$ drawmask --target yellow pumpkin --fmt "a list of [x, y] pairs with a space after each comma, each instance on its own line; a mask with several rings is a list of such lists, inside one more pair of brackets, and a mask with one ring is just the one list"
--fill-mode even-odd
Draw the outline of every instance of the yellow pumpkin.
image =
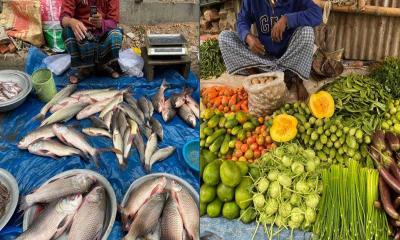
[[272, 125], [270, 129], [270, 135], [273, 141], [278, 142], [286, 142], [291, 140], [295, 138], [297, 134], [297, 126], [298, 122], [296, 118], [293, 116], [286, 114], [282, 114], [275, 116], [273, 119]]
[[320, 91], [316, 93], [315, 93], [310, 96], [309, 105], [309, 107], [314, 117], [319, 118], [317, 119], [325, 118], [329, 118], [333, 116], [335, 108], [334, 100], [331, 94], [325, 91]]

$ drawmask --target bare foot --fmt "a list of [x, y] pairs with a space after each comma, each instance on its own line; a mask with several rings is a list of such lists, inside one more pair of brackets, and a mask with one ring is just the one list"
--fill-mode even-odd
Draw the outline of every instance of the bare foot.
[[297, 78], [296, 84], [297, 92], [297, 96], [299, 101], [306, 101], [306, 98], [307, 100], [309, 94], [303, 83], [303, 80], [299, 78]]
[[91, 72], [91, 70], [86, 68], [82, 68], [80, 69], [72, 75], [71, 75], [69, 79], [72, 84], [75, 84], [82, 80], [83, 80], [89, 76]]

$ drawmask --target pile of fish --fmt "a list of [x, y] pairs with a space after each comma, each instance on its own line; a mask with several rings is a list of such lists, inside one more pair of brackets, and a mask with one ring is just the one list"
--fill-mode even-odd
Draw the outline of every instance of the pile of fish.
[[146, 239], [162, 239], [179, 240], [186, 239], [199, 240], [199, 212], [197, 204], [187, 190], [183, 186], [176, 182], [165, 177], [160, 177], [148, 181], [139, 186], [131, 192], [127, 202], [121, 210], [123, 228], [127, 233], [123, 240]]
[[22, 91], [22, 89], [17, 83], [13, 82], [0, 82], [0, 102], [4, 102], [14, 98]]
[[155, 111], [161, 114], [165, 123], [171, 120], [175, 117], [177, 110], [179, 115], [190, 127], [194, 128], [197, 123], [196, 117], [199, 119], [200, 110], [199, 105], [191, 96], [192, 90], [186, 87], [180, 94], [175, 94], [168, 99], [165, 99], [164, 93], [167, 88], [167, 85], [164, 79], [161, 85], [157, 94], [153, 96], [152, 101]]
[[46, 240], [55, 239], [65, 233], [68, 233], [68, 239], [72, 240], [79, 239], [101, 239], [104, 232], [104, 227], [106, 208], [107, 194], [104, 187], [96, 184], [96, 178], [86, 174], [78, 174], [63, 178], [59, 178], [44, 185], [32, 193], [26, 196], [22, 199], [21, 210], [26, 210], [31, 206], [39, 204], [44, 206], [42, 211], [34, 219], [28, 227], [28, 229], [18, 236], [16, 240], [38, 240], [36, 239]]
[[[138, 151], [142, 163], [146, 171], [150, 172], [154, 163], [166, 159], [175, 151], [175, 147], [170, 146], [158, 149], [158, 141], [162, 141], [164, 136], [162, 125], [153, 115], [155, 109], [151, 101], [144, 97], [136, 99], [130, 94], [128, 89], [121, 90], [103, 89], [85, 90], [75, 92], [76, 88], [75, 83], [67, 86], [59, 92], [45, 105], [34, 119], [43, 119], [40, 127], [23, 138], [17, 146], [21, 149], [27, 149], [34, 154], [56, 158], [73, 155], [79, 155], [86, 159], [92, 159], [98, 164], [97, 157], [98, 153], [106, 151], [113, 151], [116, 155], [120, 167], [124, 168], [130, 153], [131, 148], [135, 147]], [[103, 136], [112, 139], [113, 147], [106, 149], [96, 149], [92, 147], [81, 133], [70, 126], [65, 126], [58, 123], [68, 121], [74, 117], [78, 120], [89, 118], [92, 122], [92, 127], [82, 129], [83, 133], [90, 136]], [[159, 97], [155, 96], [152, 101], [157, 104], [162, 102], [154, 101]], [[44, 119], [48, 111], [52, 113], [48, 118]], [[164, 91], [164, 82], [159, 91]], [[148, 140], [145, 145], [143, 136]], [[182, 101], [177, 95], [177, 102]], [[53, 136], [59, 140], [52, 140]], [[182, 97], [187, 98], [186, 93]]]
[[10, 193], [6, 186], [4, 186], [0, 181], [0, 218], [5, 214], [6, 208], [6, 207], [10, 201]]

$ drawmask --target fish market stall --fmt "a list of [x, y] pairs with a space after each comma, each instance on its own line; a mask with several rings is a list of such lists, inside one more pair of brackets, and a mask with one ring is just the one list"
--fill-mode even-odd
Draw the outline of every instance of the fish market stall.
[[[43, 109], [44, 105], [31, 93], [20, 107], [0, 115], [1, 128], [0, 147], [0, 167], [6, 169], [16, 178], [21, 196], [26, 196], [56, 175], [72, 169], [86, 169], [94, 171], [106, 178], [115, 193], [117, 203], [121, 203], [131, 183], [149, 173], [165, 172], [180, 177], [197, 190], [199, 189], [198, 174], [185, 163], [182, 150], [185, 143], [198, 138], [198, 126], [196, 117], [188, 101], [199, 101], [198, 80], [191, 72], [186, 80], [178, 72], [171, 70], [157, 72], [154, 81], [148, 81], [144, 78], [139, 78], [124, 76], [117, 80], [94, 76], [78, 84], [78, 86], [70, 85], [67, 74], [54, 77], [58, 91], [71, 97], [53, 108]], [[108, 89], [106, 94], [114, 91], [113, 99], [108, 102], [95, 101], [91, 104], [76, 102], [73, 97], [96, 89]], [[30, 48], [25, 71], [30, 74], [37, 70], [46, 67], [42, 60], [47, 56], [36, 48]], [[170, 105], [169, 110], [174, 110], [175, 114], [157, 108], [144, 110], [142, 116], [131, 106], [136, 103], [142, 110], [145, 106], [152, 108], [155, 103], [163, 102], [161, 109], [164, 105], [165, 101], [175, 96], [173, 103], [177, 108]], [[107, 239], [121, 239], [125, 234], [118, 216]], [[22, 227], [22, 215], [17, 210], [7, 227]], [[118, 113], [118, 118], [114, 117], [108, 126], [100, 126], [102, 121], [110, 111]], [[92, 187], [87, 191], [94, 196], [101, 196], [101, 190]], [[130, 141], [142, 146], [139, 151], [126, 147]], [[72, 206], [82, 199], [78, 197], [63, 205]], [[29, 141], [36, 138], [33, 132], [45, 137], [33, 143]], [[137, 132], [142, 133], [137, 143], [134, 136], [138, 136]], [[58, 112], [59, 109], [66, 106], [68, 111]], [[87, 102], [101, 96], [86, 98]], [[142, 117], [149, 124], [141, 124]], [[58, 121], [71, 119], [65, 123]], [[124, 143], [124, 138], [132, 140]], [[76, 147], [67, 148], [66, 144]], [[121, 132], [126, 133], [123, 138]]]

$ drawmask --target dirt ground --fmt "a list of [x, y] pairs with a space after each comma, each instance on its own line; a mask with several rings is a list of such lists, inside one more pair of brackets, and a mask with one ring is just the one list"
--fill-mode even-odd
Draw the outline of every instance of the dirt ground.
[[124, 37], [123, 48], [138, 47], [144, 46], [144, 37], [147, 32], [154, 33], [180, 33], [184, 35], [188, 42], [188, 44], [190, 55], [192, 61], [191, 66], [191, 70], [199, 77], [199, 61], [198, 56], [199, 51], [198, 47], [199, 43], [199, 22], [187, 22], [185, 23], [166, 24], [148, 25], [136, 25], [132, 26], [122, 25], [121, 26], [124, 30]]

